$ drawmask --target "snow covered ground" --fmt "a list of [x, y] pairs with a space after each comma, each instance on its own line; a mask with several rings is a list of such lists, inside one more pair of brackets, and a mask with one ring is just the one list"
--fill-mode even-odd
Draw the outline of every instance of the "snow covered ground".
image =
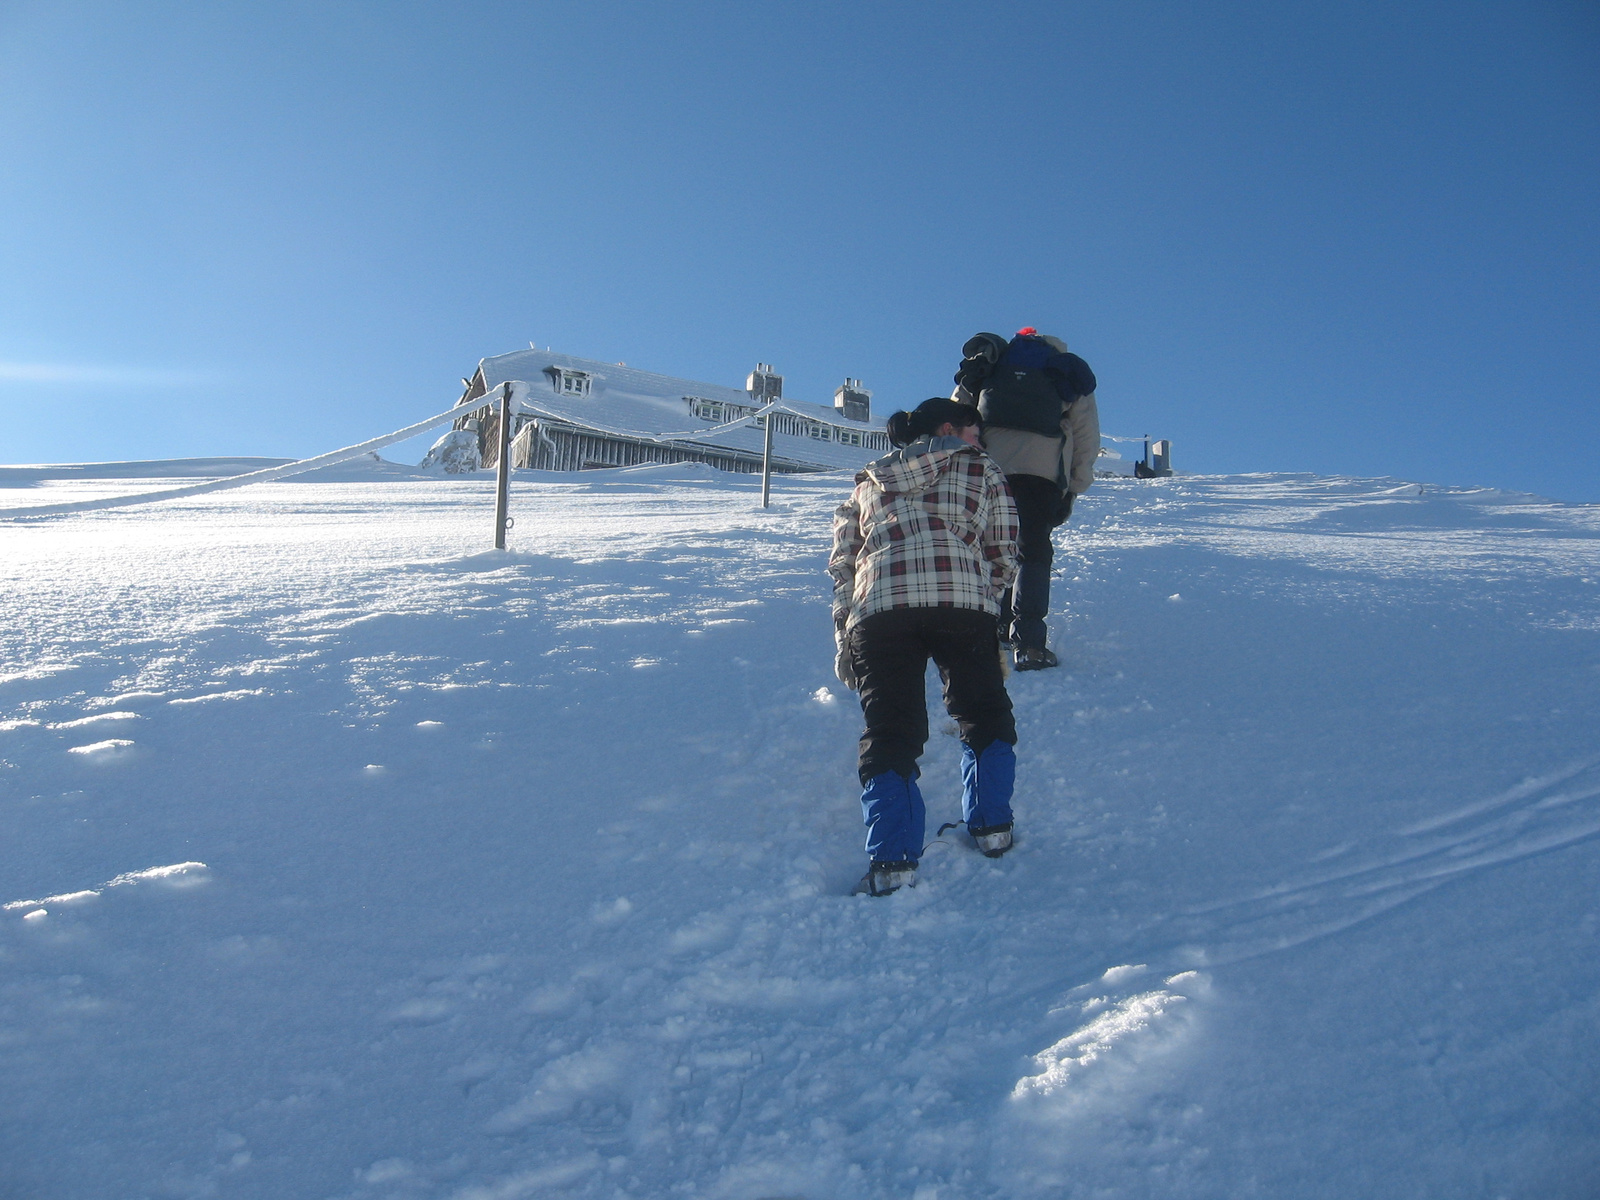
[[[1012, 678], [1020, 725], [1018, 849], [993, 863], [948, 836], [928, 849], [920, 887], [880, 901], [846, 894], [864, 865], [853, 766], [859, 711], [832, 677], [825, 539], [845, 476], [784, 477], [763, 513], [755, 480], [681, 467], [517, 478], [510, 552], [491, 551], [492, 481], [361, 471], [131, 508], [0, 525], [0, 814], [0, 1196], [8, 1200], [205, 1197], [497, 1200], [553, 1196], [959, 1200], [970, 1197], [1591, 1197], [1600, 1192], [1600, 510], [1501, 493], [1297, 475], [1104, 481], [1083, 500], [1059, 551], [1053, 637], [1065, 669]], [[38, 474], [0, 479], [4, 506], [128, 492], [150, 481]], [[957, 742], [936, 731], [922, 779], [934, 822], [958, 817]]]

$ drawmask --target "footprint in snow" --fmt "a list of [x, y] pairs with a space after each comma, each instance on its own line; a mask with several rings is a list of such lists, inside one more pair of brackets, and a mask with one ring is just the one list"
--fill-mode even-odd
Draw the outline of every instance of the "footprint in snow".
[[502, 955], [477, 955], [458, 961], [445, 962], [425, 972], [415, 985], [422, 993], [400, 1003], [387, 1011], [385, 1018], [389, 1023], [399, 1025], [430, 1025], [445, 1021], [460, 1011], [462, 1004], [502, 990], [504, 985], [495, 977], [508, 960]]
[[531, 1124], [575, 1122], [592, 1141], [603, 1141], [622, 1133], [632, 1112], [631, 1084], [637, 1065], [637, 1052], [620, 1045], [588, 1047], [555, 1060], [540, 1070], [522, 1098], [494, 1115], [486, 1125], [488, 1132], [501, 1135], [517, 1133]]

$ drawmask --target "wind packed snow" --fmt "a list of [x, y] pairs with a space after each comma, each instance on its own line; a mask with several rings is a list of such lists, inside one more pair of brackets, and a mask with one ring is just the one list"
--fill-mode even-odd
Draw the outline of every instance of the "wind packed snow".
[[[854, 758], [859, 709], [833, 678], [825, 548], [846, 475], [781, 478], [764, 513], [757, 481], [688, 467], [517, 477], [510, 552], [492, 551], [493, 482], [379, 469], [1, 527], [0, 812], [0, 1195], [19, 1198], [206, 1197], [492, 1200], [538, 1197], [860, 1200], [1067, 1197], [1592, 1197], [1600, 1180], [1600, 509], [1495, 492], [1297, 476], [1105, 480], [1081, 500], [1058, 548], [1052, 635], [1063, 669], [1011, 678], [1020, 727], [1017, 849], [991, 862], [951, 832], [928, 847], [919, 887], [882, 900], [847, 894], [864, 866]], [[922, 778], [932, 829], [959, 816], [958, 744], [938, 714]], [[6, 487], [5, 504], [53, 503], [156, 485], [83, 470]]]

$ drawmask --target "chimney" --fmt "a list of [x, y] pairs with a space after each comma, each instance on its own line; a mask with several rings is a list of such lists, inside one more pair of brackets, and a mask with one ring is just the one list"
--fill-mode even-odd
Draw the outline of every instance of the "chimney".
[[861, 422], [869, 422], [871, 418], [871, 392], [861, 386], [861, 380], [847, 377], [834, 394], [834, 406], [845, 419]]
[[782, 397], [783, 377], [774, 373], [770, 364], [758, 363], [756, 369], [747, 378], [746, 389], [756, 406], [763, 406]]

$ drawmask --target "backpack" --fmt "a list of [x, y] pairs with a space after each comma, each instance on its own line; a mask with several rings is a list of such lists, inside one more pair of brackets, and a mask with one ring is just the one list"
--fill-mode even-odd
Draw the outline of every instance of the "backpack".
[[1096, 381], [1087, 363], [1077, 355], [1057, 350], [1037, 334], [1020, 334], [1009, 342], [995, 334], [980, 333], [963, 344], [963, 359], [954, 380], [977, 399], [979, 412], [987, 425], [1019, 429], [1057, 438], [1062, 436], [1060, 420], [1066, 405], [1095, 390]]

